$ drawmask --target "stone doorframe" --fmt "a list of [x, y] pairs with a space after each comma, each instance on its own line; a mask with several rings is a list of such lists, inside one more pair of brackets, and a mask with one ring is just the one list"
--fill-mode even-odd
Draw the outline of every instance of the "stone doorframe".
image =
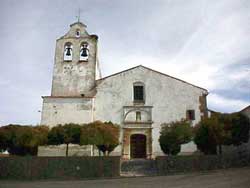
[[130, 148], [130, 141], [131, 135], [136, 134], [142, 134], [146, 136], [146, 157], [147, 159], [151, 159], [152, 157], [152, 128], [123, 128], [123, 135], [122, 152], [122, 158], [125, 159], [131, 159]]

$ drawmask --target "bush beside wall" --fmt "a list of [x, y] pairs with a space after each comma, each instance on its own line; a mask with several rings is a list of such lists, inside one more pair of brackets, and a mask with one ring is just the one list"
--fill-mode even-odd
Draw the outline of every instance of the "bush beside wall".
[[115, 177], [120, 176], [120, 157], [6, 157], [4, 158], [0, 158], [0, 179], [13, 179], [17, 180], [38, 179], [47, 179], [51, 178], [56, 179], [78, 179], [85, 178], [108, 177]]

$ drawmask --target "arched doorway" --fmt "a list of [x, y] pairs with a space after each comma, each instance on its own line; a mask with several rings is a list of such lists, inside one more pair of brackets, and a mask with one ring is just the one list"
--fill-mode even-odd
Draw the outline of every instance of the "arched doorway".
[[131, 134], [130, 141], [130, 154], [131, 158], [146, 158], [146, 136], [142, 134], [133, 134], [132, 136]]

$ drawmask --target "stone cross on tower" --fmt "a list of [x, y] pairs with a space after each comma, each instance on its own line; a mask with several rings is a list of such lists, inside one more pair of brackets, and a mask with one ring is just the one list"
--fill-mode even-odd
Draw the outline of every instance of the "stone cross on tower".
[[78, 10], [78, 15], [76, 16], [77, 20], [77, 22], [80, 22], [81, 11], [80, 7]]

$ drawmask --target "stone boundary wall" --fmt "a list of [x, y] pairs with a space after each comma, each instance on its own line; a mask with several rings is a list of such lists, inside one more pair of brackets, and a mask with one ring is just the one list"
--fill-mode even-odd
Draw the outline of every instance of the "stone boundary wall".
[[227, 155], [201, 155], [179, 156], [165, 156], [157, 157], [155, 161], [156, 162], [157, 174], [160, 175], [166, 175], [170, 174], [188, 172], [203, 171], [220, 169], [227, 168], [232, 168], [239, 167], [250, 166], [250, 154], [244, 155], [240, 155], [236, 153], [231, 153]]
[[[38, 151], [37, 156], [42, 157], [56, 157], [60, 156], [61, 157], [65, 157], [66, 155], [66, 144], [62, 144], [60, 145], [56, 145], [40, 146], [38, 147]], [[99, 156], [99, 152], [97, 148], [91, 145], [82, 145], [82, 146], [74, 144], [69, 144], [68, 156], [73, 156], [77, 157], [82, 156]]]
[[30, 180], [37, 179], [47, 179], [51, 178], [56, 179], [80, 179], [85, 178], [108, 177], [116, 177], [120, 176], [120, 157], [29, 157], [14, 157], [0, 157], [0, 179]]

